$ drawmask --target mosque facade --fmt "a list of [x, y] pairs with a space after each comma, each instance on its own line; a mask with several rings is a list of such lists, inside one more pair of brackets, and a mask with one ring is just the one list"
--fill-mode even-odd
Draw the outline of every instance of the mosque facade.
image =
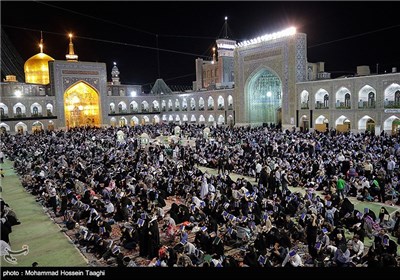
[[1, 84], [0, 111], [1, 115], [0, 128], [11, 133], [24, 133], [39, 130], [67, 129], [82, 126], [130, 126], [172, 122], [177, 124], [194, 123], [229, 126], [279, 124], [285, 129], [315, 130], [322, 131], [333, 128], [340, 132], [369, 130], [378, 133], [384, 131], [389, 134], [397, 133], [400, 125], [400, 74], [395, 70], [386, 74], [371, 74], [368, 66], [357, 66], [357, 76], [331, 79], [329, 73], [324, 71], [324, 62], [313, 63], [307, 62], [307, 36], [290, 28], [279, 32], [262, 36], [243, 42], [238, 42], [225, 38], [216, 40], [212, 61], [196, 59], [196, 79], [193, 83], [193, 89], [182, 92], [172, 91], [162, 79], [158, 79], [149, 93], [144, 93], [140, 85], [125, 85], [120, 82], [118, 69], [116, 65], [111, 69], [112, 81], [107, 81], [107, 68], [105, 63], [79, 61], [70, 35], [69, 50], [65, 60], [56, 60], [43, 52], [43, 41], [40, 45], [40, 53], [33, 56], [24, 63], [25, 82], [16, 81], [15, 76], [7, 76]]

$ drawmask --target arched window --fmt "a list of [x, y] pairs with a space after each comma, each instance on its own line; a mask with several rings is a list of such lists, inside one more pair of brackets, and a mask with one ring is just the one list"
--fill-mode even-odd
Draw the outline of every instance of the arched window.
[[51, 104], [47, 104], [46, 107], [47, 112], [47, 116], [52, 116], [53, 112], [53, 105]]
[[122, 113], [123, 111], [123, 107], [121, 103], [120, 105], [119, 103], [118, 108], [119, 113]]
[[182, 111], [187, 111], [187, 100], [185, 97], [182, 102]]
[[228, 109], [231, 110], [233, 109], [233, 98], [230, 94], [228, 97]]
[[138, 112], [138, 103], [136, 101], [132, 101], [130, 104], [130, 112], [133, 113]]
[[224, 110], [225, 108], [224, 98], [221, 96], [219, 96], [218, 99], [218, 110]]
[[375, 108], [375, 94], [372, 92], [371, 91], [368, 95], [368, 108]]
[[214, 110], [214, 99], [210, 96], [208, 99], [208, 110]]
[[345, 95], [345, 104], [344, 104], [346, 108], [350, 108], [351, 107], [350, 100], [350, 94], [348, 93], [346, 94]]
[[311, 81], [312, 79], [312, 68], [308, 68], [308, 81]]
[[21, 107], [17, 107], [16, 110], [16, 114], [17, 116], [21, 116], [22, 114], [22, 108]]
[[32, 114], [34, 115], [38, 115], [39, 113], [38, 107], [34, 106], [32, 109]]
[[149, 105], [147, 101], [143, 101], [141, 104], [142, 113], [143, 112], [148, 112], [149, 110]]
[[111, 114], [115, 113], [115, 104], [114, 103], [110, 103], [110, 113], [113, 113]]
[[158, 101], [155, 100], [152, 102], [153, 106], [152, 104], [153, 107], [152, 108], [153, 112], [158, 112], [159, 110], [159, 105]]
[[3, 117], [5, 116], [5, 112], [4, 108], [1, 107], [0, 110], [0, 116]]
[[194, 98], [191, 98], [190, 102], [190, 106], [192, 111], [196, 110], [196, 103]]
[[204, 110], [204, 104], [205, 106], [204, 102], [204, 99], [201, 97], [200, 96], [199, 103], [199, 109], [200, 111]]
[[329, 99], [329, 95], [327, 93], [324, 97], [324, 108], [328, 108], [329, 104], [328, 106]]
[[395, 101], [394, 103], [396, 104], [393, 104], [397, 107], [400, 107], [400, 91], [396, 91], [395, 94]]
[[309, 93], [305, 90], [303, 90], [300, 95], [301, 105], [301, 109], [308, 109], [309, 107]]

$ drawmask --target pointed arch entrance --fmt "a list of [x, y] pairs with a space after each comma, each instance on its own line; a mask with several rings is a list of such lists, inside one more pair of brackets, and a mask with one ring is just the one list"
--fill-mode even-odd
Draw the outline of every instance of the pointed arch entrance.
[[99, 94], [94, 88], [82, 81], [79, 81], [66, 90], [64, 94], [64, 106], [66, 127], [69, 128], [84, 126], [100, 126], [101, 122], [100, 110], [99, 106]]
[[272, 123], [276, 124], [279, 123], [281, 118], [280, 109], [282, 105], [282, 83], [278, 76], [273, 72], [266, 69], [262, 69], [252, 76], [247, 84], [247, 101], [248, 106], [249, 122], [253, 124]]

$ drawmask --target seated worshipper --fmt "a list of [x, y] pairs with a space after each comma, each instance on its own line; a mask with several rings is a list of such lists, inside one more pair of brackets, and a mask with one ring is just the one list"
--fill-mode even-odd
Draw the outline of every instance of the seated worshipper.
[[356, 186], [355, 181], [354, 179], [350, 179], [350, 181], [347, 185], [348, 189], [347, 191], [347, 195], [351, 196], [352, 197], [356, 197], [358, 192], [358, 190]]
[[363, 224], [365, 222], [361, 222], [354, 224], [349, 230], [349, 231], [355, 233], [353, 234], [358, 236], [360, 241], [363, 242], [366, 235]]
[[[75, 212], [71, 210], [66, 210], [64, 214], [64, 221], [65, 225], [68, 230], [73, 230], [71, 229], [75, 228], [75, 227], [78, 222], [75, 218]], [[79, 224], [78, 225], [79, 227]]]
[[110, 200], [105, 200], [105, 207], [104, 212], [105, 210], [105, 216], [108, 217], [112, 217], [114, 215], [115, 209], [114, 205], [113, 204]]
[[365, 187], [361, 189], [360, 194], [361, 195], [357, 196], [357, 199], [361, 201], [374, 201], [374, 198], [370, 193], [368, 188]]
[[271, 260], [274, 266], [281, 266], [286, 257], [288, 253], [288, 248], [281, 246], [280, 242], [275, 242], [275, 244], [272, 250], [272, 253]]
[[316, 244], [319, 243], [320, 243], [319, 248], [318, 250], [322, 252], [330, 245], [330, 239], [328, 233], [329, 233], [327, 229], [326, 228], [322, 228], [322, 230], [318, 230], [318, 234]]
[[98, 232], [101, 237], [106, 239], [109, 238], [112, 230], [111, 225], [105, 221], [101, 219], [97, 222], [98, 228]]
[[371, 184], [370, 183], [371, 187], [370, 186], [369, 191], [372, 197], [374, 197], [374, 199], [379, 197], [379, 196], [381, 189], [382, 186], [381, 185], [377, 179], [378, 178], [374, 177]]
[[358, 176], [358, 174], [355, 167], [353, 166], [351, 166], [349, 170], [348, 170], [346, 174], [348, 178], [353, 178]]
[[76, 244], [79, 244], [79, 246], [85, 249], [93, 239], [94, 235], [88, 229], [83, 226], [80, 226], [78, 231], [75, 235], [75, 236], [77, 239], [75, 241]]
[[[381, 223], [385, 220], [383, 219], [388, 217], [387, 216], [389, 216], [389, 213], [387, 209], [383, 206], [380, 208], [379, 217], [378, 215], [379, 221], [379, 223]], [[384, 215], [388, 215], [386, 216]]]
[[121, 227], [122, 236], [121, 234], [120, 241], [121, 243], [124, 248], [128, 250], [136, 250], [138, 242], [139, 237], [137, 229], [129, 223], [124, 223], [126, 224]]
[[168, 241], [173, 241], [175, 238], [175, 231], [176, 225], [175, 221], [171, 216], [170, 214], [167, 214], [164, 219], [164, 222], [163, 231], [165, 231], [165, 235]]
[[373, 267], [378, 268], [382, 268], [381, 255], [377, 253], [377, 252], [372, 245], [368, 250], [367, 252], [362, 258], [360, 262], [363, 263], [363, 266], [368, 266], [368, 268]]
[[344, 236], [344, 230], [336, 227], [331, 233], [331, 244], [333, 245], [328, 245], [327, 248], [329, 252], [334, 253], [336, 252], [341, 245], [345, 245], [347, 246], [346, 238]]
[[264, 255], [267, 253], [267, 248], [264, 236], [264, 234], [260, 233], [258, 233], [255, 241], [254, 242], [254, 247], [257, 251], [259, 254]]
[[116, 259], [121, 251], [121, 248], [117, 245], [111, 241], [108, 243], [107, 250], [102, 256], [99, 261], [107, 261], [107, 263], [109, 263], [108, 261], [111, 257], [112, 258]]
[[282, 267], [301, 267], [304, 265], [300, 256], [295, 250], [290, 250], [292, 251], [289, 251], [285, 259], [282, 264]]
[[352, 239], [348, 242], [348, 244], [350, 247], [350, 257], [354, 263], [359, 263], [364, 253], [364, 245], [359, 238], [359, 236], [355, 234]]
[[335, 252], [333, 260], [337, 267], [348, 267], [351, 259], [350, 258], [350, 250], [348, 249], [346, 244], [341, 244]]
[[243, 263], [248, 266], [251, 267], [259, 267], [261, 266], [259, 262], [257, 261], [259, 256], [257, 254], [253, 246], [250, 245], [248, 249], [249, 250], [246, 250], [243, 260]]
[[395, 225], [395, 220], [388, 214], [384, 214], [382, 221], [379, 225], [383, 228], [387, 230], [388, 232], [392, 232], [393, 229]]
[[228, 256], [225, 258], [224, 259], [222, 263], [222, 266], [225, 267], [229, 268], [230, 267], [235, 268], [239, 266], [239, 264], [237, 260], [232, 256]]
[[339, 218], [343, 218], [347, 213], [351, 213], [350, 214], [354, 211], [354, 206], [348, 198], [343, 198], [345, 199], [341, 202], [339, 210]]
[[382, 255], [384, 254], [388, 254], [393, 256], [396, 257], [397, 255], [397, 246], [396, 242], [390, 239], [388, 234], [385, 234], [382, 239], [382, 244], [381, 242], [380, 250], [378, 250], [379, 253], [380, 251]]
[[105, 247], [104, 242], [105, 244], [104, 240], [97, 234], [94, 234], [94, 242], [93, 247], [89, 250], [87, 251], [91, 253], [98, 259], [99, 259], [105, 251], [104, 248]]
[[178, 255], [177, 261], [175, 266], [180, 267], [192, 267], [193, 265], [192, 261], [188, 255], [182, 252], [179, 252]]

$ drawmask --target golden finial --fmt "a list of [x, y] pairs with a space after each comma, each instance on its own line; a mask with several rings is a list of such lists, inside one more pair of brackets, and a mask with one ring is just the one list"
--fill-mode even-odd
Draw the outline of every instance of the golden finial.
[[216, 56], [215, 52], [216, 48], [214, 47], [212, 48], [213, 52], [213, 63], [216, 62]]
[[70, 33], [68, 35], [70, 39], [69, 46], [69, 52], [66, 56], [66, 59], [69, 61], [77, 61], [78, 59], [78, 54], [77, 56], [74, 52], [74, 48], [72, 40], [73, 35], [74, 34]]
[[41, 37], [39, 46], [40, 48], [40, 53], [43, 53], [43, 40], [42, 31], [39, 33], [41, 33]]

